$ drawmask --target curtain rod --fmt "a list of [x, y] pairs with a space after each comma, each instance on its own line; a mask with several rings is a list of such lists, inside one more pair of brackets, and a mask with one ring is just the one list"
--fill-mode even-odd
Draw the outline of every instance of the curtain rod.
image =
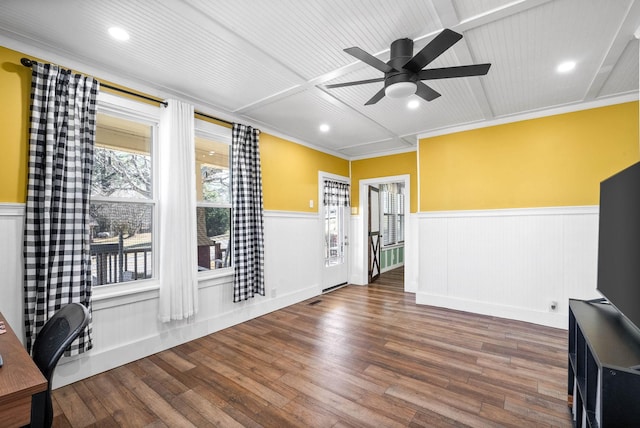
[[[158, 103], [166, 107], [169, 104], [165, 101], [150, 97], [137, 93], [124, 89], [120, 88], [101, 82], [100, 81], [100, 86], [133, 96], [144, 99], [150, 101]], [[37, 62], [33, 60], [23, 57], [20, 61], [22, 65], [30, 68], [35, 64], [37, 64]]]
[[197, 115], [201, 116], [218, 121], [224, 123], [228, 125], [233, 126], [233, 122], [230, 122], [226, 120], [216, 117], [197, 111], [193, 112]]
[[[158, 103], [166, 107], [168, 104], [168, 102], [157, 99], [150, 97], [137, 93], [124, 89], [113, 86], [100, 82], [101, 87], [107, 88], [123, 93], [150, 101]], [[211, 119], [233, 126], [233, 122], [222, 119], [196, 111], [194, 113], [201, 116]], [[22, 65], [30, 68], [32, 65], [37, 64], [37, 62], [28, 58], [23, 57], [20, 61]]]

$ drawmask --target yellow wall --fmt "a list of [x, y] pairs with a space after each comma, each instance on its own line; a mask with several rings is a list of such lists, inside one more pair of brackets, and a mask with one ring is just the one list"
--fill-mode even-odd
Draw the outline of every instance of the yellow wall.
[[[318, 170], [345, 176], [349, 175], [348, 161], [263, 133], [260, 137], [265, 209], [275, 210], [317, 212], [318, 187]], [[28, 145], [28, 133], [31, 73], [30, 69], [21, 65], [20, 60], [25, 54], [0, 47], [0, 145], [1, 149], [0, 164], [0, 202], [11, 202], [24, 203], [26, 199], [26, 188]], [[309, 200], [314, 200], [314, 208], [309, 208]]]
[[359, 181], [365, 179], [410, 174], [410, 212], [414, 214], [417, 210], [417, 155], [415, 151], [404, 153], [359, 160], [352, 161], [351, 166], [351, 203], [352, 207], [359, 207]]
[[[598, 205], [599, 181], [639, 160], [638, 141], [638, 102], [633, 102], [424, 139], [420, 141], [420, 211], [587, 205]], [[318, 170], [349, 177], [349, 161], [267, 134], [261, 136], [261, 151], [265, 209], [307, 212], [318, 212]], [[30, 80], [30, 70], [20, 64], [21, 53], [0, 46], [0, 202], [26, 202], [26, 190]], [[418, 212], [416, 151], [355, 161], [351, 162], [352, 206], [357, 207], [359, 199], [358, 180], [379, 177], [409, 174], [411, 179], [410, 212]], [[314, 208], [309, 207], [309, 200], [314, 200]]]
[[[275, 210], [305, 212], [318, 212], [318, 172], [321, 171], [348, 177], [349, 173], [349, 161], [261, 132], [260, 139], [260, 147], [263, 181], [264, 209], [269, 210]], [[309, 205], [310, 200], [314, 201], [312, 209]]]
[[26, 187], [28, 146], [31, 69], [20, 65], [20, 59], [25, 55], [0, 46], [0, 184], [0, 202], [22, 203], [26, 202]]
[[607, 177], [639, 160], [638, 102], [627, 103], [495, 126], [420, 140], [420, 211], [597, 205], [599, 201], [599, 183]]

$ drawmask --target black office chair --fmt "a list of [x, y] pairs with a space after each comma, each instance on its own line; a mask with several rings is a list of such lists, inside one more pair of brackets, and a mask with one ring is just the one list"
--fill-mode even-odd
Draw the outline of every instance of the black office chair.
[[53, 419], [53, 409], [51, 397], [51, 381], [57, 364], [64, 352], [86, 327], [89, 321], [89, 311], [84, 305], [77, 303], [70, 303], [58, 310], [44, 325], [36, 337], [32, 353], [34, 361], [48, 382], [47, 390], [33, 396], [31, 411], [31, 427], [51, 427]]

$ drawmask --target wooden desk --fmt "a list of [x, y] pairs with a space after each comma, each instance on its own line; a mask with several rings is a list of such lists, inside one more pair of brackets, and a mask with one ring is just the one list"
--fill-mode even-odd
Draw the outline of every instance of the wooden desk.
[[4, 427], [17, 427], [28, 425], [30, 421], [31, 399], [33, 394], [47, 390], [47, 381], [26, 351], [24, 347], [0, 312], [0, 320], [4, 321], [7, 332], [0, 335], [0, 351], [4, 364], [0, 369], [0, 424]]

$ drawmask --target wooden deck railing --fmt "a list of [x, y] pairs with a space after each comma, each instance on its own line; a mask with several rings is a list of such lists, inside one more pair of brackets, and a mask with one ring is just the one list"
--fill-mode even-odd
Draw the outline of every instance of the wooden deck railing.
[[120, 243], [93, 243], [90, 248], [90, 253], [92, 257], [93, 285], [100, 285], [116, 283], [148, 278], [151, 276], [151, 245], [131, 248], [126, 248]]

